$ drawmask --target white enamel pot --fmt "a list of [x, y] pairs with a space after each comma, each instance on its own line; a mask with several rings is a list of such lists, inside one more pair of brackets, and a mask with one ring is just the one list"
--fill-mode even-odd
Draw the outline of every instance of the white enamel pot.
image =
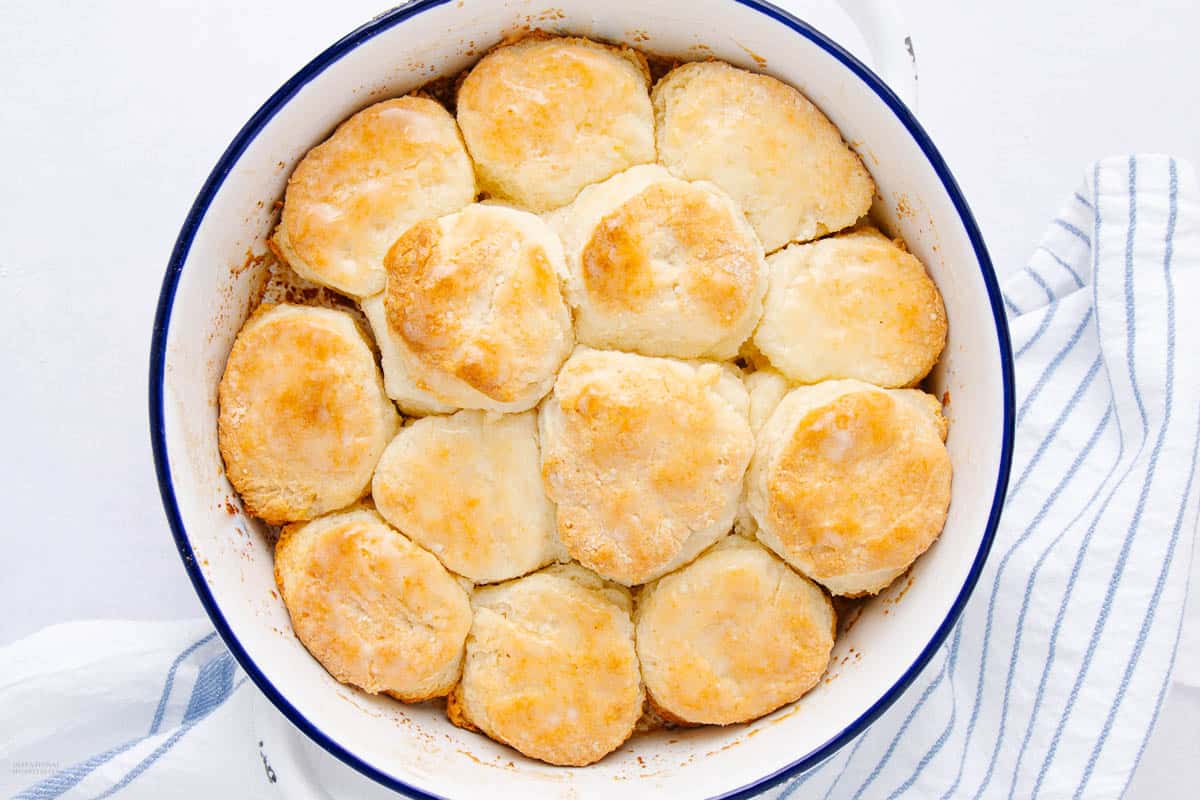
[[[693, 798], [747, 795], [818, 764], [863, 730], [901, 694], [945, 639], [974, 586], [992, 541], [1007, 482], [1013, 428], [1013, 392], [1010, 347], [997, 285], [980, 232], [943, 159], [904, 103], [885, 83], [836, 44], [801, 21], [759, 0], [554, 0], [419, 0], [377, 18], [334, 44], [279, 89], [237, 134], [203, 187], [182, 228], [164, 279], [153, 335], [149, 383], [152, 442], [166, 514], [190, 578], [221, 636], [255, 684], [296, 727], [339, 759], [382, 784], [410, 796], [518, 798], [608, 796]], [[925, 262], [943, 294], [950, 322], [949, 346], [932, 379], [934, 392], [947, 397], [954, 479], [950, 515], [940, 540], [898, 584], [868, 604], [853, 628], [839, 640], [828, 680], [798, 702], [749, 725], [638, 735], [600, 763], [584, 769], [551, 768], [449, 724], [439, 704], [407, 706], [336, 684], [295, 639], [273, 581], [271, 548], [256, 522], [243, 516], [223, 472], [216, 437], [216, 388], [229, 350], [260, 278], [256, 266], [241, 270], [247, 250], [261, 252], [291, 167], [345, 117], [376, 100], [409, 91], [434, 77], [457, 73], [502, 36], [529, 25], [634, 44], [650, 52], [687, 57], [708, 55], [772, 74], [804, 91], [832, 119], [862, 156], [880, 188], [876, 213]], [[911, 66], [895, 42], [880, 63], [911, 100]], [[869, 42], [896, 35], [896, 30], [878, 25], [865, 31]], [[848, 4], [860, 10], [888, 6], [879, 1]]]

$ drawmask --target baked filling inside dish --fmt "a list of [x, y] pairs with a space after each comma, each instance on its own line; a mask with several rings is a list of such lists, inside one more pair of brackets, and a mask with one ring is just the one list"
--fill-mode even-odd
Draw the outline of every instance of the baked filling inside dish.
[[946, 346], [947, 320], [940, 293], [922, 263], [868, 220], [875, 189], [871, 174], [831, 121], [798, 90], [772, 77], [711, 60], [656, 69], [635, 49], [578, 38], [531, 34], [497, 46], [466, 72], [449, 97], [420, 92], [374, 104], [349, 118], [295, 166], [270, 243], [283, 279], [320, 289], [265, 299], [238, 332], [219, 387], [219, 442], [226, 475], [249, 513], [278, 528], [275, 577], [298, 639], [336, 680], [407, 703], [445, 697], [449, 719], [550, 764], [584, 766], [605, 757], [652, 719], [671, 726], [726, 725], [753, 720], [799, 699], [822, 681], [838, 634], [834, 599], [875, 595], [902, 574], [942, 533], [950, 500], [951, 469], [941, 402], [919, 388]]

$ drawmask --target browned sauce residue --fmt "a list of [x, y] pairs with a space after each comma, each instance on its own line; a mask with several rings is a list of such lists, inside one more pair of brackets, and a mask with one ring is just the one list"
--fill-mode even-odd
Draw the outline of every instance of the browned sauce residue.
[[[428, 96], [445, 106], [452, 115], [456, 112], [456, 90], [459, 79], [455, 74], [434, 79], [424, 85], [416, 94]], [[472, 49], [475, 43], [471, 42]]]
[[900, 602], [908, 591], [913, 585], [914, 579], [910, 571], [904, 585], [895, 596], [890, 600], [893, 605]]
[[545, 22], [560, 21], [566, 19], [566, 14], [562, 9], [552, 8], [543, 11], [535, 15], [527, 16], [525, 20], [533, 22]]
[[665, 75], [683, 62], [678, 58], [671, 56], [662, 55], [645, 50], [639, 50], [646, 59], [650, 71], [652, 83], [656, 83]]
[[234, 267], [230, 272], [235, 276], [239, 275], [249, 269], [263, 265], [270, 256], [269, 250], [259, 254], [254, 254], [252, 250], [248, 248], [246, 251], [244, 261], [239, 265]]
[[739, 41], [734, 38], [734, 41], [755, 63], [759, 69], [765, 69], [768, 63], [766, 59]]
[[854, 598], [832, 597], [837, 619], [841, 624], [839, 638], [851, 630], [861, 616], [863, 610], [869, 598]]
[[494, 766], [480, 759], [470, 752], [463, 749], [456, 749], [456, 752], [467, 757], [474, 762], [483, 766]]

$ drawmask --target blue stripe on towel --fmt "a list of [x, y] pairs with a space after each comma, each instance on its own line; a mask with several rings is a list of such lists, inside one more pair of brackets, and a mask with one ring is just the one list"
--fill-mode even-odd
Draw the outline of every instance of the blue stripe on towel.
[[1083, 288], [1085, 284], [1078, 272], [1067, 262], [1047, 247], [1043, 245], [1036, 248], [1047, 255], [1052, 259], [1060, 266], [1069, 273], [1076, 284], [1077, 288]]
[[1129, 224], [1126, 241], [1124, 283], [1126, 318], [1126, 357], [1131, 386], [1141, 419], [1144, 433], [1147, 425], [1147, 414], [1137, 381], [1135, 357], [1136, 335], [1136, 314], [1134, 294], [1134, 272], [1133, 257], [1137, 218], [1136, 184], [1137, 170], [1136, 158], [1129, 158]]
[[1093, 309], [1089, 307], [1081, 321], [1066, 344], [1055, 356], [1046, 369], [1041, 375], [1022, 404], [1018, 412], [1016, 424], [1020, 426], [1025, 415], [1057, 369], [1078, 344], [1093, 318]]
[[[984, 698], [984, 685], [987, 674], [987, 664], [996, 605], [1001, 585], [1001, 579], [1011, 559], [1020, 546], [1025, 543], [1041, 523], [1066, 486], [1073, 480], [1084, 460], [1087, 451], [1081, 451], [1073, 463], [1048, 496], [1032, 520], [1012, 544], [1002, 557], [993, 579], [992, 590], [988, 603], [980, 661], [979, 673], [971, 716], [968, 722], [958, 771], [951, 787], [943, 797], [948, 798], [954, 795], [960, 785]], [[1049, 442], [1056, 436], [1099, 370], [1100, 362], [1098, 357], [1050, 430], [1018, 481], [1018, 485], [1022, 484]], [[1090, 443], [1093, 447], [1099, 432], [1099, 426]]]
[[212, 659], [202, 667], [188, 704], [189, 712], [195, 712], [193, 716], [185, 715], [184, 723], [147, 756], [106, 791], [96, 796], [95, 800], [102, 800], [126, 788], [166, 753], [202, 719], [222, 703], [247, 680], [244, 676], [236, 685], [230, 680], [236, 665], [231, 654], [225, 652]]
[[[981, 783], [974, 797], [979, 799], [990, 782], [1003, 744], [1010, 707], [1010, 699], [1020, 651], [1025, 620], [1028, 612], [1032, 595], [1030, 588], [1042, 563], [1040, 559], [1035, 567], [1026, 590], [1016, 626], [1014, 642], [1011, 650], [1004, 692], [1002, 697], [1000, 724], [990, 761]], [[1055, 487], [1039, 514], [1039, 519], [1057, 498], [1066, 484], [1087, 459], [1107, 428], [1112, 419], [1112, 409], [1111, 405], [1094, 430], [1084, 447], [1080, 450], [1069, 469], [1067, 477]], [[1093, 376], [1101, 363], [1098, 357], [1089, 376]]]
[[[1165, 395], [1165, 413], [1156, 438], [1132, 520], [1128, 528], [1095, 625], [1062, 714], [1039, 772], [1033, 793], [1036, 797], [1058, 750], [1065, 727], [1073, 712], [1084, 680], [1087, 676], [1111, 609], [1114, 596], [1119, 586], [1156, 472], [1158, 458], [1171, 420], [1173, 355], [1171, 351], [1167, 365], [1168, 377]], [[1127, 318], [1126, 359], [1131, 384], [1142, 422], [1142, 443], [1125, 476], [1129, 476], [1144, 449], [1149, 431], [1148, 419], [1137, 382], [1134, 349], [1136, 339], [1133, 330], [1136, 323], [1133, 258], [1133, 241], [1136, 234], [1136, 159], [1130, 158], [1129, 169], [1130, 222], [1126, 245], [1125, 300]], [[1089, 529], [1088, 540], [1116, 491], [1114, 486], [1114, 493], [1110, 495]], [[1168, 283], [1168, 308], [1173, 304], [1173, 290]], [[1069, 584], [1064, 604], [1068, 601], [1074, 585], [1073, 579]], [[1168, 329], [1168, 341], [1174, 338], [1173, 330]], [[1173, 238], [1173, 228], [1168, 230], [1168, 236]]]
[[1035, 332], [1020, 348], [1015, 355], [1015, 359], [1020, 359], [1042, 336], [1048, 328], [1054, 317], [1057, 309], [1056, 297], [1044, 279], [1030, 268], [1026, 267], [1024, 271], [1045, 291], [1048, 302], [1048, 308]]
[[961, 621], [956, 626], [954, 636], [950, 646], [947, 671], [949, 675], [950, 683], [951, 715], [946, 725], [926, 754], [921, 758], [912, 774], [889, 796], [888, 800], [896, 800], [905, 794], [918, 779], [924, 770], [945, 744], [955, 724], [957, 713], [957, 699], [954, 689], [954, 673], [961, 641], [962, 625]]
[[934, 680], [929, 683], [916, 703], [909, 712], [892, 741], [865, 781], [854, 794], [852, 800], [858, 800], [866, 790], [876, 779], [891, 758], [902, 737], [907, 731], [917, 714], [937, 688], [941, 685], [947, 674], [950, 663], [948, 655], [942, 667]]
[[[1118, 564], [1118, 572], [1105, 605], [1106, 612], [1122, 577], [1129, 546], [1136, 534], [1151, 485], [1156, 463], [1171, 419], [1174, 388], [1174, 373], [1176, 345], [1174, 283], [1171, 271], [1177, 215], [1178, 178], [1175, 163], [1173, 159], [1169, 163], [1170, 182], [1169, 195], [1169, 210], [1163, 264], [1167, 309], [1167, 338], [1164, 416], [1149, 471], [1150, 476], [1140, 496], [1134, 519], [1128, 531], [1127, 542]], [[1200, 442], [1199, 438], [1193, 442], [1191, 465], [1189, 475], [1169, 542], [1167, 556], [1163, 563], [1131, 657], [1122, 678], [1115, 701], [1110, 709], [1099, 738], [1089, 758], [1082, 778], [1074, 796], [1078, 800], [1086, 786], [1123, 700], [1149, 631], [1173, 559], [1185, 508], [1189, 500], [1196, 466], [1196, 455]]]
[[[1150, 723], [1139, 747], [1137, 755], [1134, 761], [1135, 765], [1140, 763], [1150, 739], [1156, 727], [1166, 693], [1170, 685], [1178, 653], [1179, 643], [1182, 633], [1185, 616], [1181, 614], [1177, 623], [1172, 647], [1167, 669], [1157, 695]], [[1120, 796], [1124, 796], [1135, 773], [1131, 770], [1122, 789]], [[1193, 452], [1193, 473], [1191, 477], [1194, 478], [1198, 446]], [[1180, 508], [1181, 514], [1186, 512], [1186, 501]]]
[[13, 800], [51, 800], [58, 797], [76, 785], [96, 769], [121, 754], [141, 743], [155, 734], [164, 714], [178, 669], [185, 660], [203, 645], [213, 640], [217, 634], [213, 632], [196, 641], [183, 650], [173, 661], [166, 676], [164, 688], [156, 710], [150, 731], [146, 736], [137, 737], [58, 772], [17, 794]]
[[869, 738], [870, 728], [869, 728], [861, 734], [860, 734], [845, 763], [823, 796], [822, 800], [829, 800], [833, 792], [851, 764], [853, 764], [855, 756], [865, 741]]
[[[1046, 452], [1050, 444], [1056, 439], [1057, 435], [1066, 423], [1085, 392], [1091, 385], [1101, 366], [1101, 358], [1098, 356], [1058, 417], [1052, 425], [1046, 436], [1042, 439], [1033, 455], [1022, 472], [1009, 495], [1014, 498], [1023, 487], [1025, 482]], [[1072, 472], [1079, 467], [1077, 463], [1072, 469]]]
[[[1081, 797], [1098, 760], [1099, 755], [1110, 732], [1117, 712], [1122, 704], [1148, 636], [1175, 552], [1185, 512], [1189, 501], [1197, 464], [1197, 454], [1200, 449], [1200, 418], [1197, 422], [1197, 435], [1193, 443], [1190, 471], [1169, 542], [1168, 555], [1160, 571], [1150, 603], [1136, 642], [1134, 651], [1123, 674], [1117, 697], [1105, 721], [1100, 738], [1097, 742], [1089, 759], [1084, 775], [1074, 796]], [[1178, 624], [1169, 664], [1160, 687], [1148, 732], [1139, 747], [1136, 763], [1140, 762], [1150, 735], [1154, 729], [1173, 670], [1183, 621], [1182, 615]]]
[[[1014, 771], [1014, 778], [1008, 797], [1012, 798], [1023, 757], [1035, 727], [1038, 714], [1043, 701], [1048, 680], [1055, 658], [1058, 638], [1061, 632], [1070, 592], [1078, 576], [1083, 558], [1095, 526], [1095, 521], [1086, 534], [1077, 552], [1068, 583], [1067, 593], [1060, 605], [1051, 633], [1046, 657], [1024, 739], [1018, 753], [1018, 759]], [[1122, 461], [1125, 451], [1124, 436], [1118, 424], [1119, 445], [1117, 454], [1105, 477], [1097, 486], [1096, 490], [1071, 521], [1059, 533], [1039, 557], [1038, 564], [1042, 563], [1066, 535], [1093, 505], [1112, 479]], [[1026, 597], [1032, 594], [1033, 581], [1027, 582]], [[1119, 484], [1118, 480], [1108, 495], [1109, 500]], [[1099, 513], [1103, 515], [1103, 507]]]
[[163, 690], [148, 735], [153, 735], [159, 731], [171, 693], [176, 673], [179, 666], [185, 659], [202, 646], [213, 640], [216, 636], [215, 630], [191, 645], [179, 654], [173, 662], [168, 672]]
[[1087, 246], [1091, 247], [1091, 239], [1082, 231], [1074, 225], [1060, 218], [1055, 218], [1054, 223], [1080, 240]]

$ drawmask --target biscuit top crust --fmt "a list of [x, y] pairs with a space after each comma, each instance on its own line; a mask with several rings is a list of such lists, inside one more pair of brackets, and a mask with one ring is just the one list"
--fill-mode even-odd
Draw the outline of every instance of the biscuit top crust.
[[372, 509], [360, 507], [285, 528], [276, 548], [276, 576], [298, 638], [334, 677], [373, 693], [384, 692], [410, 702], [446, 694], [457, 680], [472, 614], [466, 590], [437, 560], [384, 522]]
[[831, 601], [814, 583], [799, 575], [761, 545], [736, 535], [722, 540], [690, 564], [646, 586], [639, 598], [636, 617], [637, 644], [646, 686], [654, 703], [672, 716], [694, 724], [731, 724], [756, 718], [800, 697], [817, 683], [827, 667], [834, 640], [836, 623]]
[[448, 568], [480, 584], [510, 579], [544, 566], [559, 555], [553, 506], [546, 497], [541, 480], [535, 411], [502, 415], [466, 409], [450, 416], [425, 417], [402, 429], [382, 455], [372, 483], [372, 496], [382, 516], [433, 554]]
[[386, 397], [372, 351], [352, 318], [344, 312], [304, 306], [263, 304], [237, 335], [218, 389], [219, 408], [218, 437], [227, 475], [251, 513], [273, 524], [309, 519], [352, 503], [366, 493], [371, 474], [382, 451], [400, 424], [396, 410]]
[[381, 292], [384, 282], [383, 257], [396, 238], [417, 220], [455, 212], [471, 202], [476, 194], [474, 171], [454, 118], [438, 102], [422, 96], [406, 96], [374, 104], [344, 121], [329, 139], [310, 150], [291, 174], [275, 242], [291, 267], [303, 277], [357, 298]]
[[586, 39], [531, 36], [491, 51], [465, 77], [457, 93], [457, 117], [476, 167], [481, 188], [490, 196], [539, 213], [568, 204], [584, 186], [603, 180], [635, 164], [653, 162], [655, 155], [653, 116], [648, 93], [649, 70], [644, 57], [632, 49], [601, 44]]
[[775, 367], [797, 383], [814, 383], [831, 379], [854, 378], [885, 387], [911, 386], [923, 379], [938, 360], [946, 340], [948, 323], [942, 297], [920, 260], [869, 225], [854, 231], [807, 244], [790, 246], [768, 258], [770, 277], [763, 318], [755, 336], [755, 343]]
[[579, 766], [592, 763], [616, 748], [630, 736], [643, 708], [643, 693], [633, 634], [630, 593], [575, 565], [559, 565], [507, 583], [478, 589], [472, 600], [476, 618], [469, 637], [463, 681], [457, 693], [468, 721], [527, 755], [553, 764]]
[[709, 363], [696, 363], [579, 348], [563, 367], [552, 395], [545, 402], [541, 414], [543, 475], [549, 496], [558, 504], [558, 534], [573, 557], [600, 574], [628, 585], [645, 582], [676, 566], [693, 534], [722, 535], [731, 527], [744, 473], [753, 450], [745, 389], [732, 369]]
[[591, 346], [620, 349], [658, 356], [732, 358], [757, 325], [766, 288], [766, 263], [755, 234], [733, 201], [712, 183], [682, 181], [658, 165], [640, 165], [584, 190], [574, 203], [550, 217], [563, 239], [569, 274], [568, 288], [580, 341]]
[[[903, 570], [932, 544], [943, 528], [950, 499], [951, 462], [943, 440], [946, 427], [936, 400], [914, 390], [885, 391], [856, 381], [837, 381], [796, 389], [783, 399], [761, 432], [751, 479], [750, 503], [760, 526], [759, 537], [800, 571], [840, 593], [857, 594], [853, 587], [841, 592], [842, 579]], [[861, 592], [877, 591], [883, 586], [862, 586]]]
[[[472, 404], [456, 395], [476, 392], [500, 407], [491, 410], [518, 411], [531, 407], [548, 391], [573, 342], [570, 313], [560, 289], [564, 268], [560, 243], [554, 233], [535, 215], [499, 206], [476, 204], [447, 217], [419, 222], [397, 240], [385, 259], [387, 282], [384, 302], [388, 326], [402, 339], [417, 368], [418, 385], [440, 399], [465, 407]], [[465, 384], [469, 392], [458, 392], [458, 383]]]
[[875, 185], [860, 159], [844, 142], [840, 132], [816, 106], [794, 88], [770, 76], [753, 73], [720, 61], [686, 63], [664, 76], [652, 90], [659, 161], [680, 178], [710, 180], [731, 196], [742, 208], [768, 254], [791, 241], [804, 241], [851, 226], [870, 209]]

